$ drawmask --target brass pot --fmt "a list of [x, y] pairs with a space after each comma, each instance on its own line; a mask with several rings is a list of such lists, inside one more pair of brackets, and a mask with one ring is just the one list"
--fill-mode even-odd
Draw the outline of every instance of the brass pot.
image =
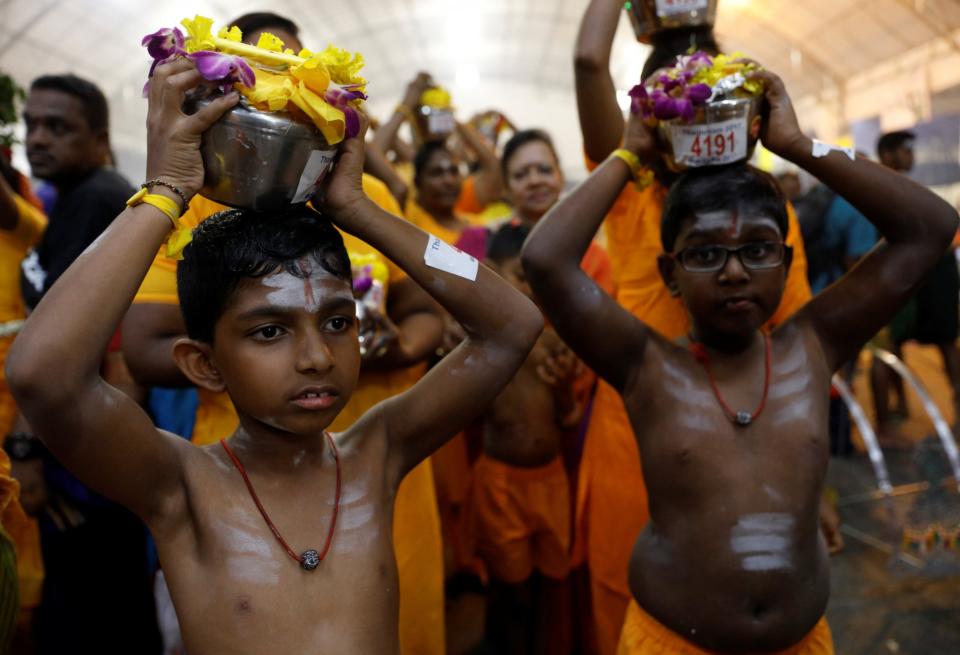
[[652, 35], [664, 30], [687, 27], [710, 26], [715, 25], [718, 0], [630, 0], [625, 4], [637, 38], [640, 42], [649, 44]]

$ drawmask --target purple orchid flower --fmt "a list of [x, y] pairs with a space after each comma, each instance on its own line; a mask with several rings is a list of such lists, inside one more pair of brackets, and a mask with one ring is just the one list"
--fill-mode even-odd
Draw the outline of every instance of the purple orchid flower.
[[184, 41], [184, 36], [180, 29], [176, 28], [163, 28], [154, 33], [144, 36], [140, 45], [147, 47], [148, 53], [153, 59], [148, 75], [148, 80], [143, 89], [143, 96], [146, 97], [149, 87], [149, 78], [153, 76], [156, 67], [179, 55], [186, 54], [183, 49]]
[[710, 86], [706, 84], [700, 83], [687, 87], [687, 96], [694, 105], [701, 105], [706, 103], [712, 95], [712, 90]]
[[353, 282], [353, 290], [355, 294], [361, 297], [367, 293], [373, 284], [373, 280], [370, 266], [365, 266], [357, 277], [356, 276]]
[[649, 96], [645, 85], [641, 83], [634, 86], [628, 93], [628, 95], [631, 99], [630, 111], [632, 115], [644, 111], [644, 117], [647, 117], [647, 107]]
[[193, 61], [201, 75], [205, 79], [219, 83], [220, 90], [225, 93], [229, 92], [234, 83], [238, 82], [246, 87], [253, 87], [256, 82], [254, 71], [242, 57], [206, 50], [190, 53], [186, 57]]
[[352, 138], [358, 135], [360, 130], [360, 119], [357, 110], [348, 103], [354, 100], [366, 100], [367, 96], [361, 92], [356, 90], [359, 85], [346, 85], [342, 86], [331, 83], [324, 95], [324, 100], [331, 105], [341, 110], [345, 117], [345, 133], [348, 138]]
[[184, 34], [176, 27], [174, 28], [163, 28], [154, 33], [145, 36], [142, 40], [141, 45], [146, 47], [150, 56], [157, 61], [166, 59], [183, 51], [184, 41]]

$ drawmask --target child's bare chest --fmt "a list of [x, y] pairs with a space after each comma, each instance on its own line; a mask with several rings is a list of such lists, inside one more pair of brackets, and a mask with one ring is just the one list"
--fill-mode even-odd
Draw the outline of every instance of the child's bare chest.
[[[287, 653], [394, 652], [391, 638], [379, 644], [371, 636], [372, 627], [395, 624], [397, 593], [396, 569], [392, 548], [392, 503], [386, 500], [382, 481], [366, 479], [349, 465], [344, 469], [339, 506], [333, 488], [323, 495], [323, 483], [277, 496], [268, 490], [257, 495], [280, 537], [274, 534], [245, 487], [224, 483], [217, 494], [208, 488], [207, 498], [194, 498], [193, 524], [197, 539], [195, 554], [181, 552], [178, 543], [160, 543], [160, 554], [190, 652], [282, 652]], [[324, 556], [316, 568], [308, 571], [293, 556], [311, 549]]]
[[692, 500], [709, 498], [718, 492], [753, 495], [760, 493], [783, 499], [796, 493], [805, 496], [821, 482], [828, 456], [829, 376], [811, 364], [801, 341], [795, 340], [775, 348], [768, 378], [762, 360], [740, 370], [728, 370], [718, 374], [678, 349], [663, 356], [658, 377], [659, 383], [625, 398], [643, 460], [651, 498], [661, 483], [672, 498]]

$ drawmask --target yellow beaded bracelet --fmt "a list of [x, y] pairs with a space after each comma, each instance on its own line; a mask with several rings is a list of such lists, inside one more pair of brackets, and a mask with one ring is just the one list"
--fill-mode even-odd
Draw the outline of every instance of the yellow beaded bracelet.
[[627, 164], [630, 170], [631, 176], [638, 191], [643, 191], [653, 183], [654, 179], [654, 175], [652, 171], [643, 167], [639, 157], [631, 151], [623, 148], [619, 148], [611, 153], [611, 157], [619, 158]]
[[611, 156], [619, 158], [627, 164], [630, 169], [631, 175], [635, 180], [641, 165], [639, 157], [635, 153], [623, 148], [614, 150], [611, 154]]
[[181, 214], [180, 207], [178, 203], [172, 199], [160, 194], [150, 194], [146, 188], [142, 188], [125, 202], [128, 207], [132, 207], [142, 204], [148, 204], [158, 209], [166, 215], [170, 220], [172, 224], [172, 229], [179, 229], [178, 220]]

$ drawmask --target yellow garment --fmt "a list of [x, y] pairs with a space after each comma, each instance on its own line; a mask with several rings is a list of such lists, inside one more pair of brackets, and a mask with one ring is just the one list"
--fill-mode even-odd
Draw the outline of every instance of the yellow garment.
[[[0, 528], [7, 533], [14, 545], [17, 557], [17, 569], [21, 617], [40, 604], [44, 571], [37, 523], [25, 515], [19, 503], [19, 484], [9, 476], [11, 462], [0, 448]], [[20, 294], [20, 263], [29, 249], [39, 242], [47, 222], [45, 214], [15, 193], [14, 197], [19, 214], [17, 226], [11, 231], [0, 230], [0, 324], [23, 319], [27, 315]], [[0, 338], [0, 438], [9, 433], [17, 414], [16, 406], [5, 380], [4, 364], [7, 353], [15, 337], [11, 336]]]
[[[416, 226], [450, 244], [455, 245], [460, 237], [461, 229], [445, 227], [436, 221], [433, 216], [429, 213], [413, 199], [409, 199], [406, 204], [405, 213], [406, 218]], [[456, 216], [468, 226], [482, 227], [482, 223], [478, 216], [474, 214], [456, 212]]]
[[[47, 221], [43, 213], [18, 195], [14, 194], [15, 201], [19, 216], [16, 227], [12, 231], [0, 230], [0, 326], [9, 322], [21, 320], [27, 316], [22, 300], [20, 289], [20, 264], [29, 249], [39, 242]], [[14, 339], [14, 334], [6, 337], [0, 337], [0, 437], [6, 435], [11, 429], [16, 413], [12, 397], [6, 384], [3, 364], [8, 350]]]
[[[573, 558], [575, 565], [586, 561], [590, 570], [592, 606], [600, 655], [615, 654], [628, 603], [631, 597], [627, 582], [627, 571], [633, 544], [648, 520], [647, 495], [641, 469], [640, 454], [621, 398], [613, 388], [601, 381], [598, 385], [581, 460], [578, 480]], [[690, 321], [681, 299], [671, 296], [659, 275], [655, 258], [661, 253], [660, 226], [666, 189], [655, 183], [640, 193], [628, 183], [606, 217], [605, 225], [618, 302], [652, 328], [672, 340], [689, 333]], [[798, 223], [792, 208], [788, 206], [789, 228], [786, 242], [794, 247], [794, 257], [780, 306], [770, 324], [782, 323], [811, 298], [806, 273], [806, 260]]]
[[[616, 655], [653, 655], [669, 653], [671, 655], [716, 655], [714, 651], [708, 651], [687, 640], [646, 613], [636, 602], [631, 601], [628, 609]], [[806, 637], [792, 647], [766, 655], [834, 655], [832, 635], [826, 620], [823, 616]]]
[[41, 599], [44, 571], [39, 539], [39, 530], [36, 522], [25, 515], [19, 501], [20, 484], [11, 477], [11, 464], [6, 452], [0, 447], [0, 538], [8, 538], [13, 544], [17, 559], [16, 566], [20, 613], [21, 617], [28, 616], [30, 611], [38, 606]]
[[[402, 655], [443, 655], [445, 647], [442, 548], [433, 476], [429, 460], [425, 460], [405, 477], [397, 492], [394, 509], [394, 549], [398, 567], [400, 598], [400, 642]], [[423, 375], [423, 366], [406, 370], [381, 373], [362, 373], [355, 391], [349, 402], [331, 426], [332, 431], [342, 431], [378, 402], [404, 391]], [[208, 392], [201, 389], [192, 442], [198, 445], [213, 443], [233, 433], [238, 425], [238, 418], [228, 395]], [[155, 259], [134, 301], [141, 303], [177, 304], [176, 261], [167, 259], [161, 251]], [[381, 181], [365, 174], [363, 178], [363, 190], [379, 207], [398, 216], [402, 215], [398, 203]], [[348, 251], [359, 254], [371, 254], [381, 257], [389, 272], [388, 285], [404, 279], [406, 273], [370, 246], [351, 235], [342, 233]], [[192, 228], [224, 206], [197, 195], [180, 221]]]

